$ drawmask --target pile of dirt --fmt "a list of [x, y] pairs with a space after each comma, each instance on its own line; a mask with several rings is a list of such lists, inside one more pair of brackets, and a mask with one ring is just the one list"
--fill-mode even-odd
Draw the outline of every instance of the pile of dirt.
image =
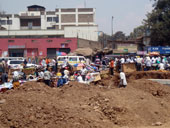
[[[105, 84], [103, 85], [88, 85], [80, 84], [76, 82], [72, 82], [68, 85], [61, 88], [51, 88], [47, 86], [42, 83], [33, 82], [29, 82], [25, 84], [17, 89], [8, 91], [0, 95], [0, 127], [5, 128], [29, 128], [36, 127], [38, 128], [43, 127], [50, 128], [73, 127], [86, 127], [107, 128], [113, 127], [117, 128], [129, 126], [130, 128], [145, 127], [151, 126], [159, 122], [164, 125], [170, 121], [170, 87], [161, 85], [155, 82], [144, 80], [136, 80], [129, 83], [127, 88], [117, 88], [112, 81], [113, 77], [112, 79], [104, 80]], [[106, 84], [110, 84], [109, 86], [105, 86]]]
[[[135, 80], [142, 79], [170, 79], [170, 72], [166, 72], [154, 71], [147, 71], [149, 72], [143, 71], [139, 72], [135, 71], [137, 72], [126, 73], [126, 76], [127, 82], [131, 82]], [[118, 85], [119, 84], [119, 80], [120, 78], [119, 74], [116, 74], [113, 79], [115, 85]]]

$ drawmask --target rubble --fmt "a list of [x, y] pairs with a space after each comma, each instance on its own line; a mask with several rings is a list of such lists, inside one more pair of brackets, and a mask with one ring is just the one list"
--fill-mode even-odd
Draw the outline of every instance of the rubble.
[[[103, 128], [108, 127], [113, 127], [117, 128], [124, 127], [136, 128], [145, 127], [152, 127], [152, 122], [160, 122], [162, 123], [154, 123], [155, 128], [159, 124], [160, 126], [169, 122], [170, 122], [169, 116], [170, 114], [170, 103], [168, 102], [170, 99], [170, 87], [162, 85], [155, 82], [144, 80], [136, 80], [132, 81], [128, 84], [127, 88], [120, 89], [115, 86], [112, 78], [106, 80], [102, 80], [103, 82], [103, 88], [100, 88], [97, 83], [95, 86], [92, 84], [88, 85], [82, 84], [75, 82], [70, 82], [69, 85], [66, 85], [61, 88], [56, 88], [54, 89], [45, 85], [44, 83], [28, 82], [18, 88], [14, 90], [10, 90], [1, 94], [0, 93], [1, 100], [5, 99], [6, 100], [5, 104], [0, 105], [0, 126], [5, 127], [14, 127], [18, 128], [27, 127], [44, 127], [49, 128], [54, 127], [58, 128], [65, 127], [99, 127]], [[162, 90], [161, 96], [156, 96], [152, 95], [153, 92], [157, 92], [157, 90]], [[112, 87], [110, 88], [106, 88], [109, 82]]]

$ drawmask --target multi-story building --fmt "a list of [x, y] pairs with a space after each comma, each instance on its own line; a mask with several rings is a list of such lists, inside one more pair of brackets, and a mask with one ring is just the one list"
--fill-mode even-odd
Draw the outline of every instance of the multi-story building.
[[21, 12], [18, 14], [0, 14], [0, 43], [2, 47], [0, 47], [0, 54], [3, 56], [36, 56], [34, 55], [41, 56], [54, 55], [58, 51], [62, 51], [67, 52], [74, 51], [77, 47], [77, 38], [94, 41], [98, 41], [98, 27], [95, 21], [95, 16], [96, 10], [93, 8], [58, 8], [54, 11], [47, 11], [44, 7], [36, 5], [26, 7], [29, 9], [25, 12]]

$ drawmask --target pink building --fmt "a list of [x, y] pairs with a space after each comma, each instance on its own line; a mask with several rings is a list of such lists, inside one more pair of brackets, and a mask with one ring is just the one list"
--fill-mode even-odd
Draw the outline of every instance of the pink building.
[[77, 38], [88, 40], [96, 42], [98, 41], [98, 26], [95, 22], [95, 16], [96, 10], [93, 8], [57, 8], [53, 11], [46, 11], [45, 7], [37, 5], [32, 5], [27, 7], [27, 11], [23, 11], [16, 14], [0, 14], [0, 55], [3, 57], [8, 56], [12, 57], [41, 56], [47, 56], [51, 57], [56, 56], [56, 51], [65, 52], [67, 53], [72, 52], [77, 48], [77, 42], [78, 44]]
[[52, 57], [56, 56], [57, 51], [67, 53], [72, 52], [77, 49], [77, 38], [0, 38], [0, 56], [20, 57], [29, 57], [40, 56], [44, 57], [49, 56], [47, 57]]

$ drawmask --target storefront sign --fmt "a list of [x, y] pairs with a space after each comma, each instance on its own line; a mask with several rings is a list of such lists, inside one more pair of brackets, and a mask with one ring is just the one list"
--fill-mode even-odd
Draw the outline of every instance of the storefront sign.
[[160, 46], [156, 47], [148, 47], [148, 52], [159, 52], [161, 54], [170, 54], [170, 47], [163, 47]]
[[11, 49], [12, 49], [25, 48], [25, 45], [8, 45], [8, 48]]
[[124, 52], [136, 52], [137, 50], [137, 45], [135, 44], [117, 44], [117, 50]]
[[147, 51], [137, 51], [137, 55], [146, 55], [147, 53]]

